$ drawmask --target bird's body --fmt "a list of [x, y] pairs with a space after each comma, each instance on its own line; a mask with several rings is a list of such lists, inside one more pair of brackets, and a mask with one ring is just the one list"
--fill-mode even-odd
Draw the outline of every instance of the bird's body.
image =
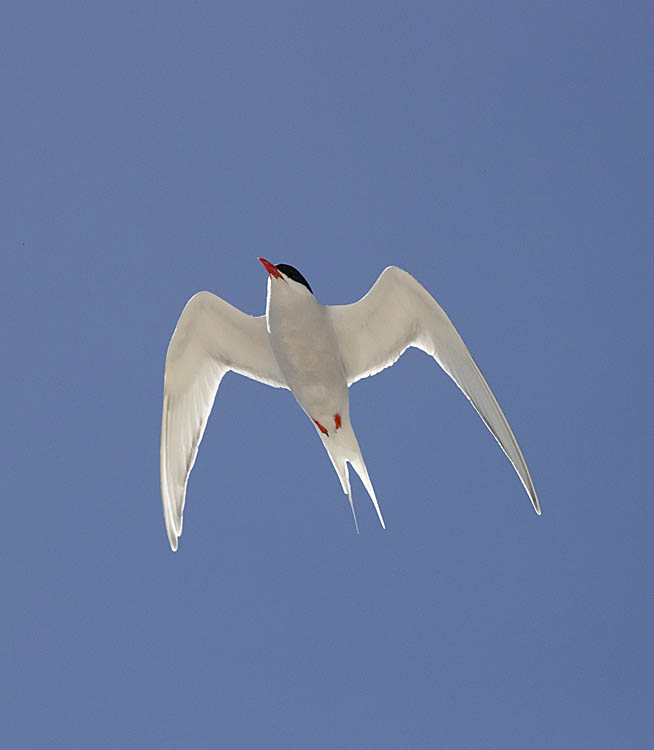
[[348, 389], [334, 329], [326, 307], [319, 302], [312, 293], [302, 287], [295, 289], [281, 283], [273, 295], [271, 287], [276, 281], [269, 278], [268, 302], [266, 308], [267, 325], [271, 340], [272, 351], [290, 389], [298, 402], [308, 416], [326, 426], [333, 420], [333, 415], [348, 409]]
[[432, 355], [464, 392], [512, 462], [537, 512], [541, 513], [528, 469], [511, 429], [486, 382], [453, 325], [429, 293], [412, 276], [395, 267], [386, 268], [368, 294], [357, 303], [341, 306], [325, 306], [318, 301], [304, 277], [293, 267], [261, 260], [269, 274], [265, 317], [249, 317], [208, 291], [196, 294], [185, 307], [169, 345], [166, 362], [161, 453], [161, 479], [164, 516], [172, 550], [177, 550], [188, 479], [220, 381], [229, 369], [276, 387], [288, 388], [312, 422], [330, 458], [349, 501], [357, 528], [347, 464], [354, 468], [369, 493], [383, 527], [383, 518], [350, 419], [348, 386], [394, 363], [408, 346], [415, 346]]

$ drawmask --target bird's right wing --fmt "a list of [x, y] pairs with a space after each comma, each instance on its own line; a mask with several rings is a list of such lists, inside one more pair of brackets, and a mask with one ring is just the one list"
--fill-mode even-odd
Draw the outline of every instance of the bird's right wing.
[[524, 458], [506, 418], [486, 381], [457, 331], [443, 310], [425, 288], [409, 274], [401, 269], [392, 266], [385, 269], [368, 293], [359, 301], [349, 305], [328, 307], [339, 345], [348, 385], [364, 377], [370, 376], [395, 363], [405, 350], [412, 345], [432, 356], [468, 398], [511, 462], [528, 494], [536, 512], [540, 514], [538, 499]]
[[169, 345], [166, 359], [161, 439], [161, 486], [164, 516], [171, 549], [176, 551], [181, 530], [187, 483], [221, 379], [230, 370], [275, 387], [287, 388], [286, 383], [271, 349], [265, 316], [253, 317], [243, 313], [225, 301], [208, 292], [199, 292], [191, 298], [183, 310]]

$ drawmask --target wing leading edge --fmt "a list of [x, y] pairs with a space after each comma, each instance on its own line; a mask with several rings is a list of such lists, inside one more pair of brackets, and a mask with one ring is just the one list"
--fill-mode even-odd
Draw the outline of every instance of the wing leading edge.
[[275, 387], [287, 388], [285, 380], [273, 355], [266, 326], [265, 316], [257, 317], [249, 316], [210, 292], [199, 292], [190, 299], [180, 317], [168, 347], [165, 371], [161, 439], [161, 487], [164, 517], [171, 548], [175, 551], [181, 534], [187, 482], [222, 378], [230, 370]]
[[457, 385], [472, 404], [511, 462], [529, 496], [535, 511], [540, 515], [538, 498], [524, 458], [507, 420], [485, 379], [457, 331], [443, 310], [425, 288], [403, 269], [392, 266], [385, 269], [368, 293], [355, 304], [329, 307], [340, 349], [348, 385], [378, 372], [395, 363], [408, 347], [414, 346], [432, 356]]

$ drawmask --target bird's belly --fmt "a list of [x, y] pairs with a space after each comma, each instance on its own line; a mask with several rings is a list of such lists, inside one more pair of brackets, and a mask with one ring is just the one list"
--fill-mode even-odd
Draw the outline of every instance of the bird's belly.
[[300, 335], [297, 330], [278, 337], [277, 346], [273, 347], [276, 358], [290, 388], [302, 408], [312, 417], [317, 414], [338, 412], [347, 402], [347, 384], [335, 341], [330, 341], [329, 335], [307, 337]]

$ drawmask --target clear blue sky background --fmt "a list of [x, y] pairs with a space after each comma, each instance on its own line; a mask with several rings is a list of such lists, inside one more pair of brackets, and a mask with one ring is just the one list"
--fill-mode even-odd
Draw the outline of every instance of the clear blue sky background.
[[[652, 735], [652, 372], [653, 14], [651, 2], [457, 2], [421, 3], [5, 2], [0, 25], [2, 104], [1, 235], [3, 524], [0, 637], [2, 741], [11, 748], [620, 748], [648, 746]], [[316, 434], [289, 394], [231, 375], [224, 380], [191, 480], [181, 551], [171, 553], [165, 536], [159, 498], [159, 433], [164, 353], [182, 306], [196, 290], [211, 289], [248, 313], [264, 313], [266, 277], [256, 255], [298, 266], [325, 304], [357, 300], [389, 263], [407, 268], [437, 297], [459, 329], [499, 398], [527, 458], [544, 510], [539, 520], [507, 460], [461, 394], [433, 362], [414, 349], [393, 368], [351, 388], [352, 417], [389, 527], [382, 532], [358, 479], [354, 487], [362, 533], [356, 537], [346, 499]]]

